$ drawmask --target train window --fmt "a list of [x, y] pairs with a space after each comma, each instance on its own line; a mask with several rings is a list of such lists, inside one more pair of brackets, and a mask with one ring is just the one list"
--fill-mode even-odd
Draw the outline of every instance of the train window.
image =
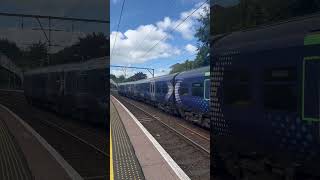
[[252, 100], [251, 99], [249, 85], [247, 84], [241, 84], [235, 83], [237, 84], [228, 84], [224, 85], [223, 91], [224, 95], [224, 103], [228, 105], [239, 105], [244, 106], [242, 105], [247, 105], [251, 104]]
[[80, 92], [86, 92], [88, 89], [88, 82], [87, 80], [88, 78], [86, 74], [80, 74], [78, 82], [78, 88]]
[[146, 89], [149, 93], [150, 89], [150, 86], [147, 85], [149, 84], [145, 84]]
[[156, 93], [156, 94], [160, 94], [162, 92], [161, 85], [157, 85], [155, 89]]
[[179, 89], [179, 94], [180, 96], [184, 96], [188, 95], [189, 91], [188, 93], [188, 88], [186, 87], [182, 87], [182, 85]]
[[296, 68], [292, 67], [288, 67], [284, 68], [274, 68], [265, 70], [264, 75], [264, 81], [296, 81], [297, 79], [297, 73]]
[[232, 105], [243, 106], [250, 105], [252, 102], [252, 98], [250, 94], [249, 77], [250, 77], [249, 72], [245, 69], [236, 69], [234, 70], [226, 70], [224, 74], [225, 81], [223, 88], [224, 103], [228, 105]]
[[168, 92], [168, 88], [167, 84], [163, 84], [162, 91], [162, 93], [166, 94]]
[[204, 99], [209, 100], [210, 98], [210, 79], [206, 79], [204, 82]]
[[282, 84], [269, 84], [264, 86], [264, 106], [266, 109], [273, 110], [280, 110], [285, 111], [296, 112], [297, 110], [297, 91], [294, 85]]
[[264, 95], [263, 93], [264, 99], [264, 107], [269, 110], [277, 110], [295, 112], [297, 111], [297, 91], [295, 83], [294, 83], [297, 79], [297, 72], [296, 68], [292, 67], [283, 67], [279, 68], [269, 68], [264, 71]]
[[249, 72], [247, 70], [241, 69], [239, 70], [226, 70], [224, 74], [225, 81], [232, 82], [248, 82], [249, 80]]
[[151, 88], [149, 89], [151, 94], [154, 94], [155, 92], [155, 84], [152, 82], [151, 82], [149, 87]]
[[151, 87], [151, 91], [149, 92], [153, 93], [154, 91], [154, 87], [153, 83], [149, 84], [151, 85], [150, 89]]
[[203, 85], [203, 83], [193, 83], [192, 86], [192, 96], [197, 96], [203, 98], [204, 94]]

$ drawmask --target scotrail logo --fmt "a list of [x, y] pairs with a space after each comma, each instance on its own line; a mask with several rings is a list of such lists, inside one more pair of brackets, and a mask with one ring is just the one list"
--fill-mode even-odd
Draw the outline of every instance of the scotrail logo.
[[181, 85], [180, 85], [182, 81], [183, 80], [178, 80], [175, 85], [175, 98], [177, 103], [181, 103], [180, 95], [179, 94], [179, 90]]
[[172, 83], [168, 82], [167, 81], [168, 91], [165, 97], [166, 101], [168, 101], [171, 96], [172, 96], [174, 88], [173, 87]]

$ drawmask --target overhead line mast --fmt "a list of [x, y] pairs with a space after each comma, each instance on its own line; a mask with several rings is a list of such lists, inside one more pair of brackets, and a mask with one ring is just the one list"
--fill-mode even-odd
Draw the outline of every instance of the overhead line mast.
[[110, 65], [110, 67], [122, 68], [127, 69], [127, 68], [134, 69], [140, 69], [147, 70], [152, 76], [153, 78], [154, 76], [154, 69], [152, 68], [148, 68], [138, 67], [128, 66], [114, 65]]

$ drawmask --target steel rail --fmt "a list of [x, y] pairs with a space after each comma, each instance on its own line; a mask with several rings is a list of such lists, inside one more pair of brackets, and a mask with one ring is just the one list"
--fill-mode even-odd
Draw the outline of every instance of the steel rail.
[[207, 153], [208, 154], [210, 154], [210, 150], [207, 149], [199, 144], [188, 137], [179, 132], [170, 126], [166, 123], [162, 121], [159, 117], [156, 117], [143, 109], [132, 103], [122, 98], [120, 99], [122, 99], [128, 103], [129, 104], [141, 111], [145, 113], [147, 115], [154, 119], [155, 119], [161, 123], [163, 125], [178, 135], [182, 137], [182, 139], [183, 139], [188, 142], [195, 147]]

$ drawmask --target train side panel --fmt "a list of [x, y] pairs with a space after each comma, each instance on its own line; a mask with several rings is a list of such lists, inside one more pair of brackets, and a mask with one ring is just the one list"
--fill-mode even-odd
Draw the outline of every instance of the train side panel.
[[210, 120], [209, 109], [210, 96], [209, 92], [210, 88], [210, 82], [209, 75], [210, 71], [208, 66], [195, 71], [188, 72], [184, 72], [178, 75], [175, 80], [176, 81], [175, 88], [175, 99], [177, 108], [181, 115], [187, 120], [195, 123], [206, 128], [210, 128]]
[[100, 123], [107, 125], [109, 97], [107, 95], [107, 89], [108, 91], [106, 64], [104, 58], [101, 59], [91, 60], [84, 63], [65, 65], [60, 65], [32, 71], [25, 74], [26, 81], [24, 83], [25, 95], [28, 101], [46, 107], [48, 107], [56, 112], [76, 118], [91, 122]]
[[[279, 169], [278, 178], [291, 177], [295, 179], [319, 179], [320, 175], [319, 171], [320, 149], [319, 122], [317, 118], [312, 120], [305, 118], [306, 114], [302, 112], [303, 106], [315, 114], [319, 114], [319, 88], [319, 76], [316, 72], [320, 66], [315, 62], [320, 62], [319, 54], [320, 50], [320, 45], [316, 43], [306, 44], [306, 38], [312, 34], [319, 34], [319, 32], [311, 32], [310, 27], [315, 28], [319, 21], [319, 15], [311, 18], [303, 18], [268, 27], [228, 34], [215, 42], [212, 66], [213, 83], [212, 92], [212, 129], [215, 139], [213, 159], [216, 165], [215, 173], [229, 174], [235, 177], [240, 176], [235, 172], [241, 169], [253, 169], [254, 173], [278, 174], [273, 172], [268, 172], [268, 169]], [[228, 165], [238, 163], [242, 167], [233, 167]], [[310, 98], [307, 101], [303, 96]], [[308, 80], [310, 87], [306, 86]], [[308, 94], [303, 91], [307, 90]]]

